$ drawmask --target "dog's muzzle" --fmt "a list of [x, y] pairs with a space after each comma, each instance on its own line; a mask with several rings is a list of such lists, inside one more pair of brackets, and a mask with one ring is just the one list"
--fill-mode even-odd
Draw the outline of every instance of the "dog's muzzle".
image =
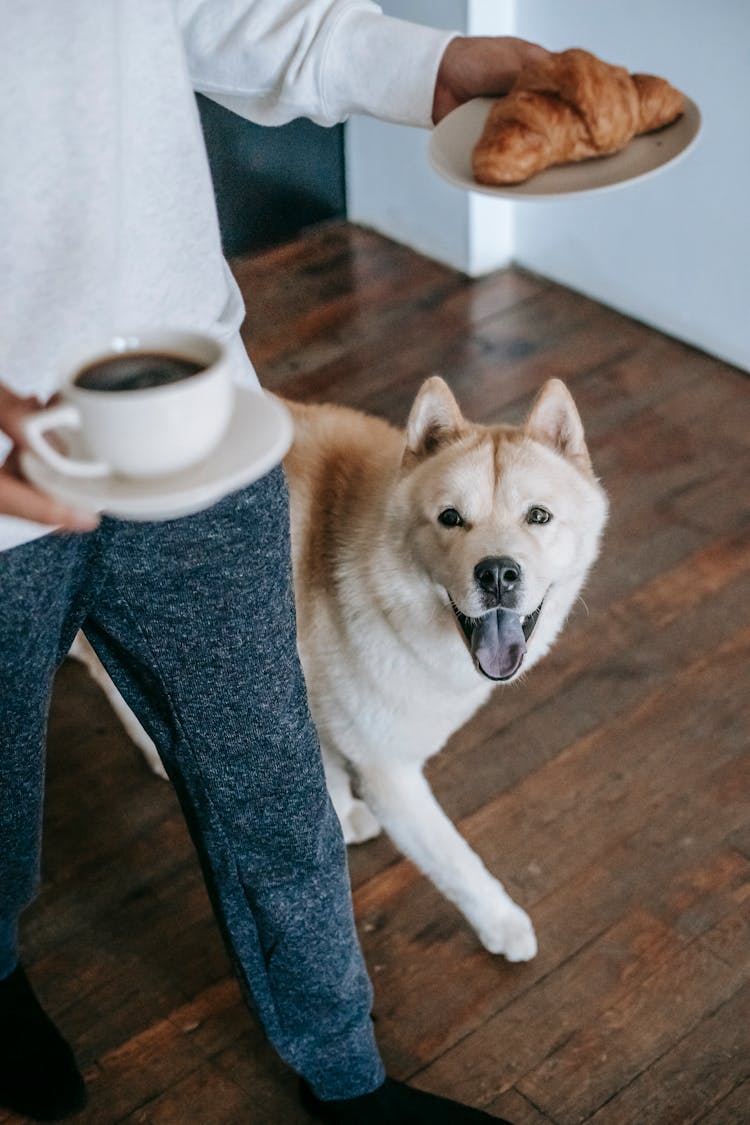
[[527, 650], [527, 645], [539, 617], [544, 599], [532, 613], [522, 617], [513, 610], [498, 607], [477, 618], [468, 617], [459, 610], [449, 595], [451, 606], [477, 670], [493, 681], [507, 681], [519, 671]]

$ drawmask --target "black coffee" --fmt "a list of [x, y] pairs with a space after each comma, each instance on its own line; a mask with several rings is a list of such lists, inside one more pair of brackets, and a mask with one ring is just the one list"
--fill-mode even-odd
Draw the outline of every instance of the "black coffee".
[[113, 392], [140, 390], [158, 387], [184, 380], [204, 370], [206, 365], [178, 355], [154, 352], [133, 352], [99, 360], [83, 368], [74, 380], [75, 385], [86, 390]]

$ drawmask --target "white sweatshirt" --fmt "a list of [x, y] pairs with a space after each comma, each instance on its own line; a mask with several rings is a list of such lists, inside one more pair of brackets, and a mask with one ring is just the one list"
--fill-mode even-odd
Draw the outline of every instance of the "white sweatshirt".
[[[12, 0], [4, 6], [0, 44], [0, 381], [18, 393], [47, 399], [59, 386], [72, 360], [86, 354], [87, 343], [108, 334], [152, 326], [187, 326], [222, 337], [236, 358], [238, 380], [256, 380], [237, 333], [245, 313], [241, 297], [223, 258], [211, 180], [193, 90], [198, 90], [256, 123], [280, 124], [302, 115], [327, 126], [358, 112], [429, 128], [437, 67], [451, 34], [387, 17], [369, 0], [63, 0]], [[0, 550], [15, 546], [50, 529], [0, 515]], [[0, 463], [10, 446], [0, 434]]]

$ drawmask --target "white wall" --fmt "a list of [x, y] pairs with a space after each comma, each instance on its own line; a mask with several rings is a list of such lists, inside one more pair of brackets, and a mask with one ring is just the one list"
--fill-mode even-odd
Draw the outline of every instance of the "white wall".
[[445, 185], [430, 169], [426, 154], [428, 134], [362, 119], [351, 121], [347, 131], [349, 216], [474, 276], [516, 261], [750, 370], [750, 0], [659, 0], [386, 0], [385, 9], [396, 15], [473, 34], [518, 34], [557, 50], [578, 44], [628, 68], [664, 74], [699, 104], [704, 120], [702, 138], [685, 161], [644, 183], [578, 201], [507, 204]]
[[[433, 172], [427, 159], [428, 131], [390, 125], [367, 118], [352, 118], [346, 129], [347, 206], [349, 219], [369, 226], [436, 259], [474, 276], [508, 263], [512, 257], [512, 208], [474, 194], [468, 194], [446, 183]], [[467, 34], [512, 34], [514, 0], [383, 0], [382, 7], [388, 14]]]
[[525, 265], [750, 370], [750, 3], [746, 0], [661, 0], [564, 0], [518, 0], [517, 33], [554, 49], [581, 44], [610, 61], [667, 77], [700, 105], [704, 128], [696, 149], [681, 163], [644, 182], [609, 194], [567, 202], [518, 204], [513, 211], [515, 258]]

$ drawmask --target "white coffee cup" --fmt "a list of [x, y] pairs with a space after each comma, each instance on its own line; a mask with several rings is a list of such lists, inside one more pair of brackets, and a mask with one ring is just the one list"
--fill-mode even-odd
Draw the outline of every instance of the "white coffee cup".
[[[112, 474], [141, 479], [174, 473], [200, 463], [218, 446], [230, 423], [234, 394], [231, 366], [223, 347], [210, 336], [178, 330], [154, 330], [112, 337], [72, 371], [59, 391], [63, 402], [27, 417], [23, 424], [28, 444], [35, 454], [53, 469], [68, 476], [93, 478]], [[200, 369], [175, 381], [138, 389], [93, 389], [77, 382], [82, 373], [98, 364], [140, 353], [161, 355], [190, 361]], [[71, 428], [79, 430], [89, 459], [70, 456], [54, 447], [44, 436], [50, 431]]]

